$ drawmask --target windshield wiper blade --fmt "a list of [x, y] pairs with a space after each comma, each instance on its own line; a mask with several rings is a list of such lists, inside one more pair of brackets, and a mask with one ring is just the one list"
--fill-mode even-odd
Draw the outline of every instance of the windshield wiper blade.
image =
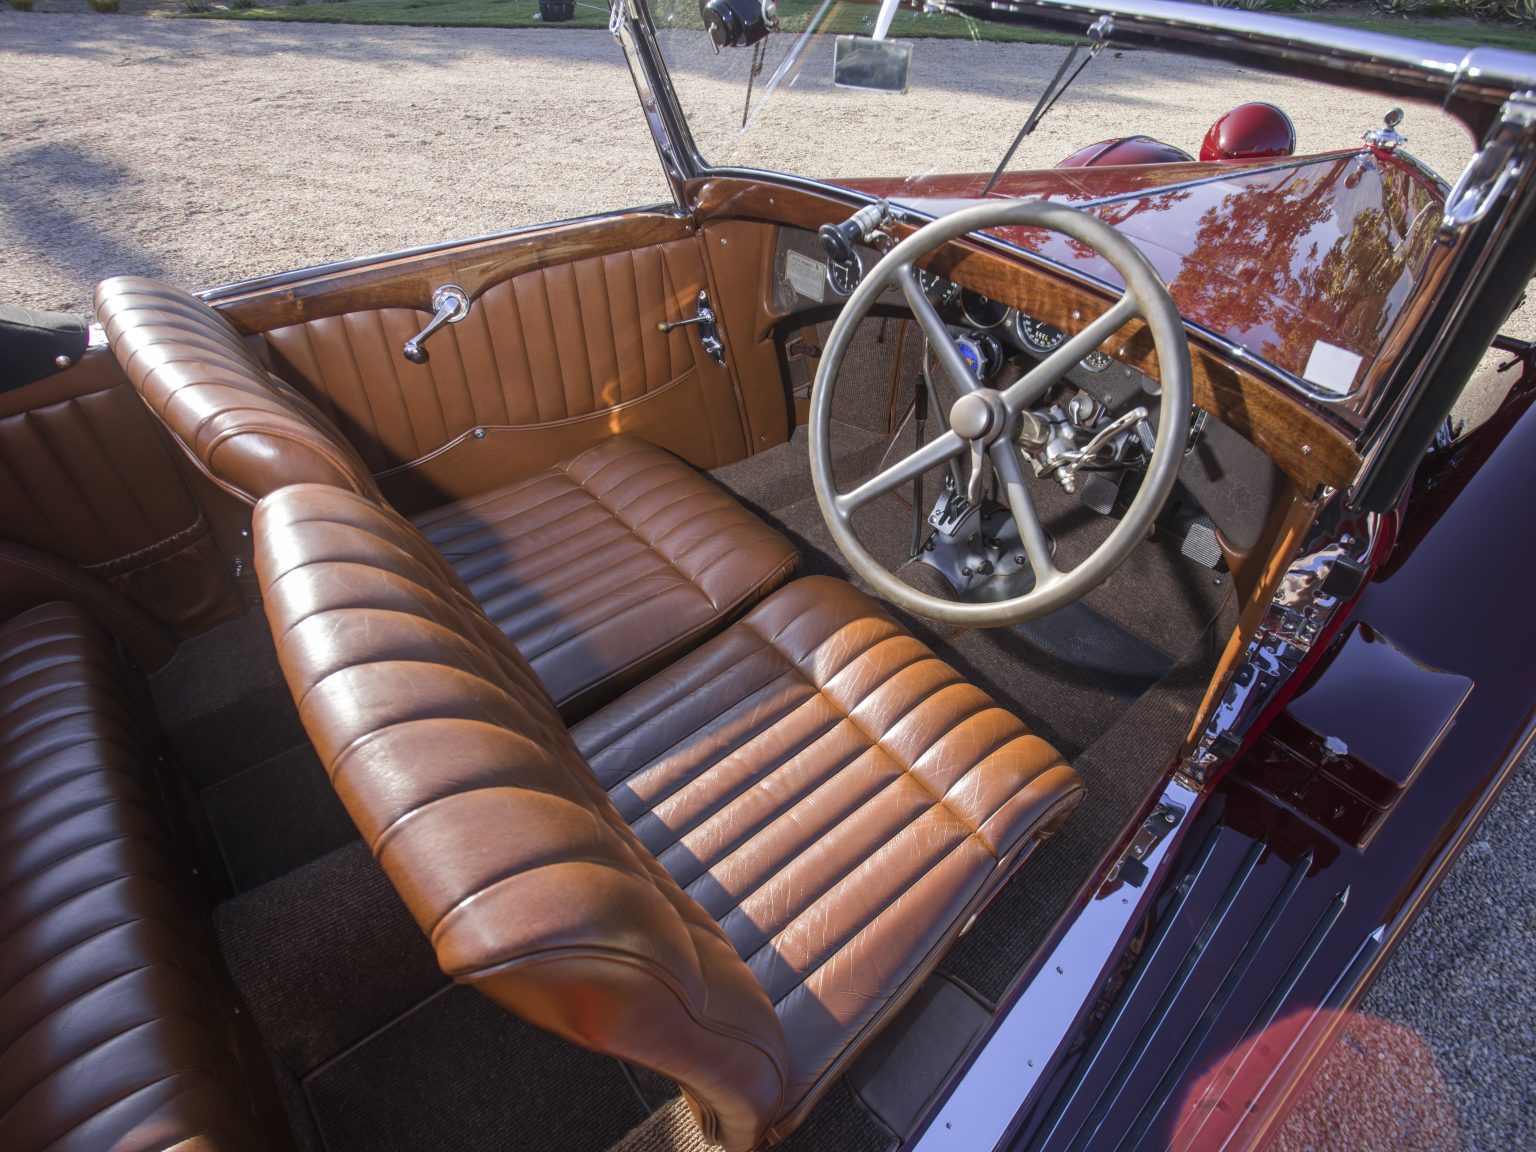
[[1081, 50], [1081, 45], [1073, 45], [1050, 82], [1043, 91], [1033, 110], [996, 167], [982, 192], [983, 197], [991, 192], [1022, 143], [1034, 130], [1087, 64], [1098, 55], [1107, 41], [1107, 36], [1100, 33], [1097, 22], [1088, 32], [1094, 41], [1079, 65], [1068, 76], [1068, 71]]

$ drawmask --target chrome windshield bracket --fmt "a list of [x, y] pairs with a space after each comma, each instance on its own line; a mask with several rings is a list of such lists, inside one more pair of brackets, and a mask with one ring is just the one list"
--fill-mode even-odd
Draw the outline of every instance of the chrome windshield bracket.
[[1364, 582], [1380, 519], [1373, 515], [1357, 518], [1345, 513], [1336, 498], [1306, 547], [1282, 577], [1274, 597], [1242, 661], [1235, 668], [1194, 749], [1186, 757], [1181, 770], [1197, 784], [1204, 785], [1217, 767], [1233, 758], [1241, 750], [1257, 718], [1296, 671], [1340, 609], [1355, 596]]
[[1505, 101], [1482, 146], [1462, 173], [1446, 201], [1441, 226], [1441, 237], [1452, 237], [1483, 218], [1500, 195], [1520, 177], [1531, 160], [1536, 138], [1536, 91], [1519, 91]]

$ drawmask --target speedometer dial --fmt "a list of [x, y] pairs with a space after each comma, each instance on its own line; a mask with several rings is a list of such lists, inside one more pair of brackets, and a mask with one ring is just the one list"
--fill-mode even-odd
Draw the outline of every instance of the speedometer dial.
[[959, 286], [936, 274], [923, 270], [918, 270], [919, 285], [933, 302], [941, 306], [951, 303], [959, 293]]
[[1030, 350], [1041, 355], [1047, 354], [1059, 346], [1065, 339], [1065, 335], [1062, 331], [1024, 314], [1020, 313], [1015, 317], [1014, 327], [1015, 333], [1023, 344]]
[[961, 295], [961, 307], [963, 315], [970, 324], [979, 329], [988, 329], [998, 326], [1006, 319], [1010, 310], [1007, 305], [971, 290], [965, 290]]

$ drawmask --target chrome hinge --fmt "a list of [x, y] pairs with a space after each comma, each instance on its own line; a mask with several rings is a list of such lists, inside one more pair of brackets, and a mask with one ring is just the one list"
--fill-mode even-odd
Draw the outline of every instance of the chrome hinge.
[[1309, 547], [1287, 570], [1242, 662], [1235, 668], [1194, 749], [1185, 758], [1182, 771], [1202, 785], [1216, 767], [1236, 755], [1257, 718], [1284, 683], [1290, 679], [1342, 605], [1353, 599], [1364, 581], [1379, 522], [1376, 516], [1341, 522], [1336, 514], [1332, 524], [1317, 531]]
[[1499, 115], [1480, 148], [1460, 176], [1446, 201], [1441, 226], [1442, 235], [1452, 235], [1481, 220], [1506, 188], [1523, 173], [1530, 160], [1533, 147], [1533, 130], [1536, 126], [1536, 92], [1522, 91], [1513, 94], [1501, 107]]
[[1132, 841], [1106, 877], [1098, 893], [1100, 898], [1110, 893], [1122, 883], [1139, 889], [1146, 880], [1149, 870], [1145, 862], [1155, 847], [1175, 829], [1187, 813], [1187, 809], [1165, 799], [1157, 805], [1138, 830]]

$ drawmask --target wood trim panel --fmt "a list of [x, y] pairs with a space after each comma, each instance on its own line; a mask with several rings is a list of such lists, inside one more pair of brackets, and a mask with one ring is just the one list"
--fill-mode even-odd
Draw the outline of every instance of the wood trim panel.
[[[1190, 339], [1194, 402], [1264, 451], [1293, 480], [1304, 487], [1322, 484], [1341, 488], [1353, 481], [1361, 462], [1351, 438], [1339, 427], [1279, 386], [1247, 368], [1235, 366], [1195, 336]], [[1075, 330], [1104, 310], [1112, 297], [968, 241], [959, 239], [930, 254], [924, 267], [1065, 330]], [[724, 219], [752, 219], [814, 230], [822, 224], [844, 220], [854, 205], [831, 196], [739, 178], [718, 177], [690, 182], [686, 193], [701, 224]], [[1148, 328], [1134, 319], [1104, 345], [1107, 352], [1154, 379], [1159, 367]], [[916, 230], [900, 223], [887, 229], [899, 242]]]
[[684, 217], [662, 212], [634, 212], [596, 220], [561, 225], [380, 262], [347, 272], [317, 274], [314, 278], [274, 288], [260, 289], [216, 302], [214, 307], [240, 331], [248, 335], [344, 314], [388, 308], [408, 308], [430, 312], [431, 292], [449, 281], [463, 287], [473, 300], [495, 285], [521, 274], [592, 257], [656, 245], [692, 236], [696, 226]]

